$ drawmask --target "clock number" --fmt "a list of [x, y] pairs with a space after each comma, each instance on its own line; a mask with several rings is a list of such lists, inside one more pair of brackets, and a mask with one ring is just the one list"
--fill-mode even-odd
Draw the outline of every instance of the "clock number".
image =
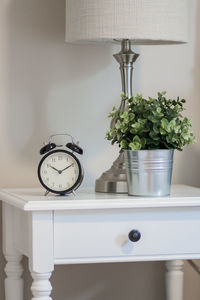
[[56, 162], [56, 159], [54, 158], [52, 158], [52, 162]]
[[62, 156], [58, 156], [58, 160], [63, 160], [63, 157]]
[[59, 188], [62, 188], [62, 184], [59, 184]]

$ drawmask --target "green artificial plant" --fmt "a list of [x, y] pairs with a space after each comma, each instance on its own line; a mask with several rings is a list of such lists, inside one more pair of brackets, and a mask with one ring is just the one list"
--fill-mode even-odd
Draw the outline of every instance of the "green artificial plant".
[[112, 144], [117, 143], [122, 149], [137, 150], [166, 149], [176, 149], [181, 151], [184, 145], [188, 145], [194, 142], [195, 138], [191, 128], [191, 120], [181, 114], [183, 113], [185, 100], [177, 98], [176, 100], [172, 99], [167, 99], [165, 96], [166, 92], [159, 92], [157, 98], [153, 98], [149, 97], [148, 99], [143, 98], [143, 96], [138, 94], [134, 97], [128, 98], [122, 93], [122, 101], [126, 101], [126, 111], [121, 112], [115, 106], [109, 115], [114, 121], [114, 125], [106, 134], [106, 138], [112, 141]]

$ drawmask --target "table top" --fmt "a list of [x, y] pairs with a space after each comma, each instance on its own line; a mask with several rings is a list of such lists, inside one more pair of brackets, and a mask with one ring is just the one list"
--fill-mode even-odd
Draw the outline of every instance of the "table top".
[[200, 207], [200, 188], [183, 185], [173, 185], [171, 191], [171, 195], [164, 197], [133, 197], [126, 194], [118, 194], [96, 193], [90, 189], [79, 189], [74, 196], [73, 194], [63, 196], [59, 196], [51, 194], [44, 196], [44, 189], [36, 188], [28, 188], [6, 189], [0, 190], [0, 200], [26, 211], [55, 210], [77, 210], [100, 209], [140, 208], [167, 207], [188, 207], [195, 206]]

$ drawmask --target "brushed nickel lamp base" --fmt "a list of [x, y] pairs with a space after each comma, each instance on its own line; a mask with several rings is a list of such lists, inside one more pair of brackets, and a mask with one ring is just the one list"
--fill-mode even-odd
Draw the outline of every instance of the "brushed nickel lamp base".
[[[96, 181], [95, 190], [96, 192], [111, 193], [127, 193], [127, 184], [126, 171], [124, 161], [124, 157], [123, 152], [120, 152], [119, 156], [113, 163], [112, 167], [101, 175]], [[133, 63], [135, 62], [139, 55], [135, 53], [131, 50], [131, 40], [125, 39], [121, 41], [121, 51], [113, 56], [117, 61], [120, 65], [121, 76], [122, 84], [122, 90], [128, 97], [132, 97], [132, 85]], [[126, 110], [125, 103], [123, 100], [120, 105], [120, 110], [122, 111]], [[115, 126], [115, 120], [113, 119], [111, 123], [111, 127]]]

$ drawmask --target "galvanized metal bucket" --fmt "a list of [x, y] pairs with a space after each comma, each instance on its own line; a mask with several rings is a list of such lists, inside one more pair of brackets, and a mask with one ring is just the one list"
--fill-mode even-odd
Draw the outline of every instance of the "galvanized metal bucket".
[[128, 194], [134, 196], [145, 196], [149, 197], [154, 196], [166, 196], [170, 194], [171, 182], [173, 163], [173, 158], [174, 150], [160, 149], [158, 150], [142, 150], [136, 151], [128, 150], [124, 150], [124, 154], [127, 176], [128, 190]]

